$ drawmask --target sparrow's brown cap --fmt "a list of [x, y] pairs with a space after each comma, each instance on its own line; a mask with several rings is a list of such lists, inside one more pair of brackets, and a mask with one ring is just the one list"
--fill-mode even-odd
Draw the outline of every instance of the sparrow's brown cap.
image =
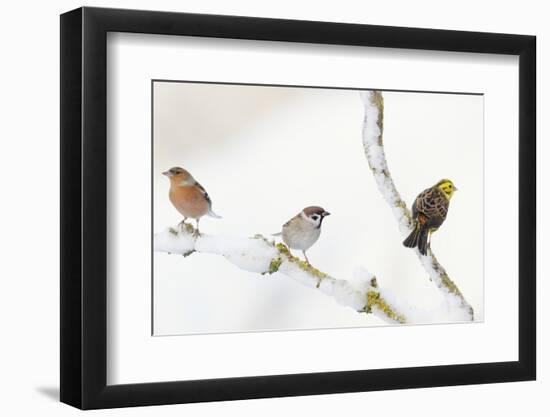
[[321, 216], [325, 216], [330, 215], [330, 213], [326, 211], [321, 207], [317, 206], [309, 206], [305, 208], [304, 207], [303, 211], [306, 216], [310, 216], [314, 214], [317, 214]]

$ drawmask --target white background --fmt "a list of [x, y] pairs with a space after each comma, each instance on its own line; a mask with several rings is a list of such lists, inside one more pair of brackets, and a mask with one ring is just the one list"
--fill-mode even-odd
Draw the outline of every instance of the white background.
[[[55, 402], [58, 381], [58, 185], [58, 13], [81, 5], [70, 0], [54, 4], [28, 3], [4, 5], [2, 33], [4, 93], [2, 102], [4, 150], [1, 163], [4, 204], [2, 210], [2, 277], [4, 281], [3, 299], [0, 306], [3, 326], [2, 363], [2, 411], [7, 415], [38, 413], [61, 415], [77, 414], [75, 410]], [[237, 1], [168, 2], [123, 1], [119, 2], [90, 2], [89, 5], [280, 17], [409, 26], [525, 33], [539, 35], [539, 75], [548, 61], [548, 49], [542, 50], [550, 34], [541, 2], [525, 1], [518, 7], [507, 7], [505, 2], [463, 2], [446, 5], [433, 1], [376, 3], [371, 7], [363, 2], [355, 4], [344, 1], [329, 4], [283, 1], [266, 3]], [[306, 412], [325, 415], [357, 410], [363, 413], [409, 414], [440, 415], [443, 409], [447, 415], [514, 413], [543, 415], [547, 405], [543, 395], [550, 387], [547, 381], [550, 369], [544, 355], [540, 355], [538, 382], [309, 397], [124, 410], [102, 411], [96, 414], [157, 415], [180, 415], [187, 412], [196, 415], [249, 415]], [[548, 351], [548, 326], [539, 325], [539, 352]], [[548, 318], [548, 307], [539, 302], [539, 323]], [[547, 194], [540, 194], [540, 212], [548, 209]], [[547, 238], [540, 238], [539, 255], [548, 250]], [[548, 232], [548, 220], [540, 219], [539, 233]], [[539, 94], [548, 96], [548, 83], [539, 83]], [[540, 279], [539, 294], [548, 293], [548, 283]], [[538, 275], [542, 278], [550, 272], [542, 264]], [[538, 184], [547, 177], [547, 169], [543, 169]], [[539, 160], [547, 154], [545, 146], [539, 153]], [[539, 118], [542, 113], [539, 97]]]

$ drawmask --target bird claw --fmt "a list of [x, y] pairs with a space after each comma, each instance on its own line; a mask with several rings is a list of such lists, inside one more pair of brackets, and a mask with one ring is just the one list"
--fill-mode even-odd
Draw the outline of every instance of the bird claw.
[[201, 236], [201, 235], [198, 229], [194, 229], [196, 230], [193, 233], [193, 237], [197, 238]]

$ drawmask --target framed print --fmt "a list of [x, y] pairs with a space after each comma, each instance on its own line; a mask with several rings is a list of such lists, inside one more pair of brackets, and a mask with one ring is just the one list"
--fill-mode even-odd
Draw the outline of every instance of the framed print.
[[61, 401], [85, 409], [533, 380], [536, 374], [535, 329], [536, 238], [535, 37], [527, 36], [241, 17], [94, 8], [81, 8], [61, 15]]

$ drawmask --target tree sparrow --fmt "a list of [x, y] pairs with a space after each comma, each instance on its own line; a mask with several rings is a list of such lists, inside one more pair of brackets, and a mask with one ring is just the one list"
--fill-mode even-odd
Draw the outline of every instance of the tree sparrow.
[[321, 232], [321, 227], [323, 218], [331, 214], [322, 208], [317, 206], [310, 206], [305, 208], [298, 214], [282, 226], [282, 232], [276, 235], [282, 235], [283, 242], [291, 249], [301, 250], [308, 265], [310, 263], [305, 252], [318, 240]]
[[183, 225], [188, 218], [196, 219], [197, 227], [195, 232], [196, 236], [200, 235], [199, 230], [199, 221], [202, 216], [207, 215], [216, 218], [222, 218], [212, 211], [212, 202], [208, 194], [202, 185], [194, 179], [194, 177], [185, 169], [178, 167], [174, 167], [162, 173], [169, 178], [170, 182], [169, 198], [173, 205], [184, 218], [180, 224]]

